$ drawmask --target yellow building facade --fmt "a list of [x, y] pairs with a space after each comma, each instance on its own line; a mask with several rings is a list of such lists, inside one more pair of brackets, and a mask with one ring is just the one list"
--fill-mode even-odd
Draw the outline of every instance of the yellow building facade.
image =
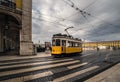
[[21, 9], [22, 9], [22, 0], [14, 0], [16, 4], [16, 8]]
[[94, 47], [95, 48], [100, 46], [113, 47], [120, 47], [120, 40], [117, 40], [113, 41], [105, 41], [93, 42], [85, 42], [83, 43], [83, 47]]

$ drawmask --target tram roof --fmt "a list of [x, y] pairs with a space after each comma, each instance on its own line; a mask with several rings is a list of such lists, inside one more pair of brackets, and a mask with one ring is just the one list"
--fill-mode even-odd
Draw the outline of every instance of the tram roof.
[[75, 38], [74, 37], [70, 35], [68, 36], [69, 35], [58, 33], [60, 34], [55, 34], [54, 33], [53, 38], [62, 38], [74, 40], [81, 41], [81, 39]]

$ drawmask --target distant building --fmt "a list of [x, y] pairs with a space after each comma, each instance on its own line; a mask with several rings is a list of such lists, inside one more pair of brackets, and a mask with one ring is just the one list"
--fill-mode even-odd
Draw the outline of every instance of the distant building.
[[45, 49], [51, 50], [51, 42], [45, 42]]
[[44, 52], [45, 50], [45, 44], [34, 44], [35, 48], [36, 48], [37, 52]]
[[104, 49], [112, 47], [116, 48], [120, 48], [120, 40], [116, 40], [114, 41], [105, 41], [91, 42], [84, 42], [82, 46], [84, 47], [82, 48], [92, 48], [96, 49], [97, 48]]
[[32, 27], [31, 29], [31, 14], [32, 4], [32, 0], [0, 0], [0, 53], [5, 54], [3, 53], [8, 54], [6, 53], [11, 54], [28, 55], [32, 55], [34, 53], [32, 40], [31, 31]]

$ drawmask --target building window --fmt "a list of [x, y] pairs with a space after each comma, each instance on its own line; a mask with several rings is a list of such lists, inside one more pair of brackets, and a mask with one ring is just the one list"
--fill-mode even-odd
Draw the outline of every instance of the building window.
[[16, 4], [13, 2], [11, 1], [13, 0], [0, 0], [0, 5], [12, 8], [16, 9], [14, 8], [16, 8]]

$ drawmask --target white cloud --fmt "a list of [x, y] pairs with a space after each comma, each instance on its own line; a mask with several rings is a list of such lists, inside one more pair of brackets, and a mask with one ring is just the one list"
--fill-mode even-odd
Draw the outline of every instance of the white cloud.
[[[120, 26], [119, 22], [117, 21], [120, 21], [119, 13], [120, 13], [119, 7], [120, 9], [120, 0], [98, 0], [93, 4], [86, 9], [86, 11], [98, 18], [95, 18], [91, 16], [85, 16], [87, 17], [87, 21], [80, 13], [78, 13], [72, 16], [71, 15], [77, 12], [77, 11], [68, 5], [62, 0], [33, 0], [33, 21], [33, 25], [32, 23], [33, 29], [33, 39], [34, 43], [36, 43], [40, 40], [42, 43], [46, 41], [51, 41], [52, 35], [56, 33], [65, 33], [63, 29], [68, 28], [62, 25], [70, 26], [74, 26], [74, 28], [73, 29], [69, 29], [70, 34], [74, 34], [72, 35], [76, 37], [84, 38], [89, 41], [90, 40], [103, 40], [107, 39], [109, 40], [113, 40], [112, 36], [113, 37], [114, 37], [114, 40], [116, 40], [120, 39], [119, 34], [120, 30], [119, 26]], [[83, 9], [85, 8], [91, 3], [96, 0], [89, 0], [91, 1], [85, 0], [70, 0], [73, 1], [75, 5], [81, 9]], [[109, 22], [113, 24], [113, 25], [110, 25]], [[115, 27], [114, 27], [115, 24], [117, 26], [119, 27]], [[64, 17], [66, 19], [63, 21]], [[101, 21], [101, 20], [105, 20], [106, 21]], [[118, 36], [116, 37], [113, 36]], [[66, 1], [68, 0], [64, 0]], [[70, 16], [72, 17], [69, 17]], [[38, 19], [35, 19], [36, 18]], [[81, 30], [78, 30], [79, 29]], [[115, 34], [112, 34], [113, 33]]]

